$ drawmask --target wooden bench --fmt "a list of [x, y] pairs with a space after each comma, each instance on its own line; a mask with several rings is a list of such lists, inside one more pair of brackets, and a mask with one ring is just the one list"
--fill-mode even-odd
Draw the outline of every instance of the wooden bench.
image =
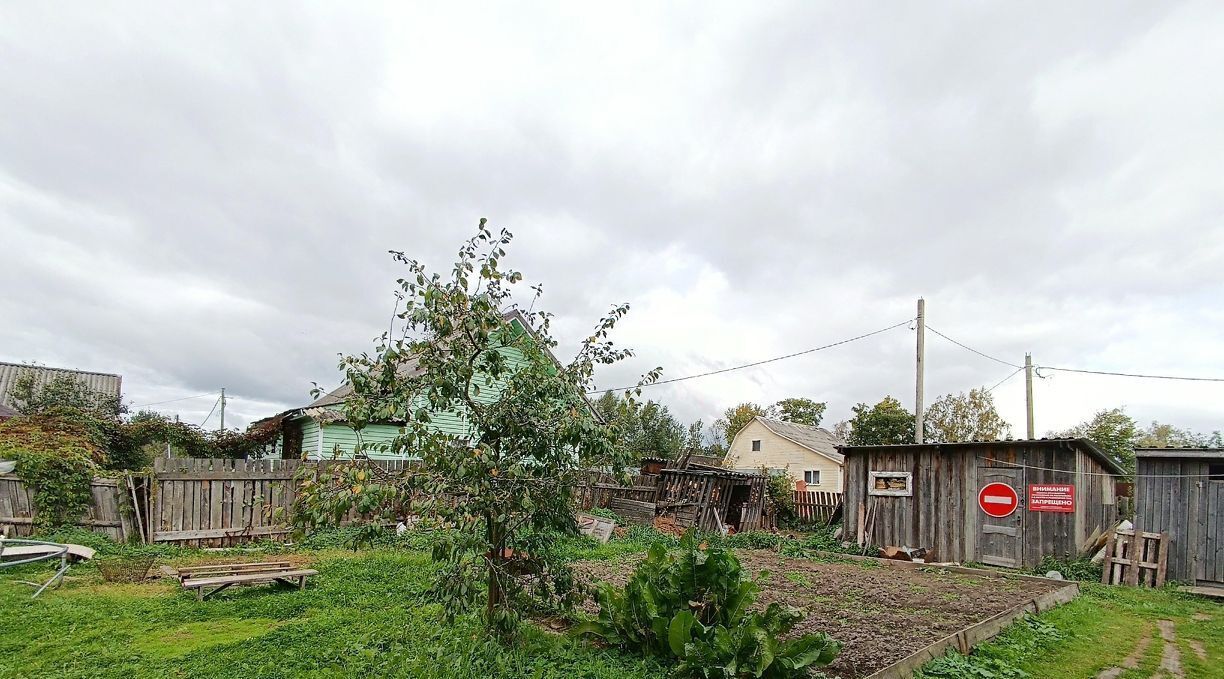
[[[212, 564], [178, 569], [174, 574], [184, 589], [195, 589], [198, 600], [203, 600], [233, 585], [243, 585], [276, 582], [297, 586], [299, 590], [304, 589], [307, 577], [318, 574], [316, 570], [294, 568], [288, 561], [275, 562], [227, 564]], [[212, 587], [211, 591], [205, 590]]]

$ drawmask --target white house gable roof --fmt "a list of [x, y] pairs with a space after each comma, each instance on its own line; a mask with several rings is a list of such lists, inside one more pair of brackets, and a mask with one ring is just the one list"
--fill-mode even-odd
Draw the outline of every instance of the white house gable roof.
[[776, 435], [783, 437], [805, 448], [830, 459], [839, 464], [844, 464], [844, 456], [837, 451], [837, 447], [843, 443], [830, 432], [822, 428], [758, 416], [754, 418]]

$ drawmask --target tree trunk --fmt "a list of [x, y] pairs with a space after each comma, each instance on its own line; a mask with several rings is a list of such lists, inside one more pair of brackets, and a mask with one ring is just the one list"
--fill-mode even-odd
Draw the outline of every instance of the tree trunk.
[[494, 624], [495, 614], [502, 604], [504, 599], [504, 593], [501, 587], [498, 574], [504, 557], [505, 542], [504, 527], [498, 523], [491, 512], [486, 512], [486, 532], [490, 548], [490, 557], [488, 562], [487, 585], [486, 625], [492, 628]]

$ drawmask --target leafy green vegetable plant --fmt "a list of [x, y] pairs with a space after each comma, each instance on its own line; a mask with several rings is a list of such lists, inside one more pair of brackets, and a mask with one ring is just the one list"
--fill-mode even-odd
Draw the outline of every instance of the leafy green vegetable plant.
[[803, 635], [783, 642], [778, 638], [791, 630], [802, 618], [802, 612], [773, 602], [762, 612], [749, 612], [760, 588], [757, 580], [748, 578], [735, 555], [728, 550], [699, 545], [697, 535], [691, 531], [683, 538], [677, 554], [669, 553], [663, 544], [655, 543], [622, 591], [604, 582], [594, 594], [600, 606], [599, 616], [576, 625], [573, 634], [595, 636], [610, 644], [652, 656], [677, 660], [676, 675], [721, 679], [756, 677], [775, 679], [804, 676], [809, 667], [826, 665], [836, 657], [841, 645], [823, 633]]

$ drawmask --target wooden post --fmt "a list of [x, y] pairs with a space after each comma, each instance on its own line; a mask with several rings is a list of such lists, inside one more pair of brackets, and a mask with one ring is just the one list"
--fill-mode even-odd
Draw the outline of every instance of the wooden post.
[[916, 349], [916, 388], [915, 413], [915, 443], [920, 444], [924, 443], [924, 378], [925, 330], [925, 304], [924, 299], [920, 297], [917, 302], [917, 309], [916, 326], [917, 330]]
[[1142, 559], [1143, 543], [1142, 533], [1136, 524], [1131, 537], [1129, 558], [1131, 569], [1127, 576], [1126, 580], [1127, 584], [1134, 586], [1138, 585], [1140, 567], [1139, 565]]
[[1116, 539], [1115, 532], [1111, 530], [1109, 534], [1106, 542], [1104, 559], [1102, 563], [1102, 571], [1101, 584], [1111, 584], [1113, 567], [1113, 559]]
[[1033, 392], [1033, 367], [1031, 359], [1031, 353], [1026, 352], [1024, 365], [1026, 377], [1026, 425], [1027, 439], [1035, 439], [1034, 409]]

